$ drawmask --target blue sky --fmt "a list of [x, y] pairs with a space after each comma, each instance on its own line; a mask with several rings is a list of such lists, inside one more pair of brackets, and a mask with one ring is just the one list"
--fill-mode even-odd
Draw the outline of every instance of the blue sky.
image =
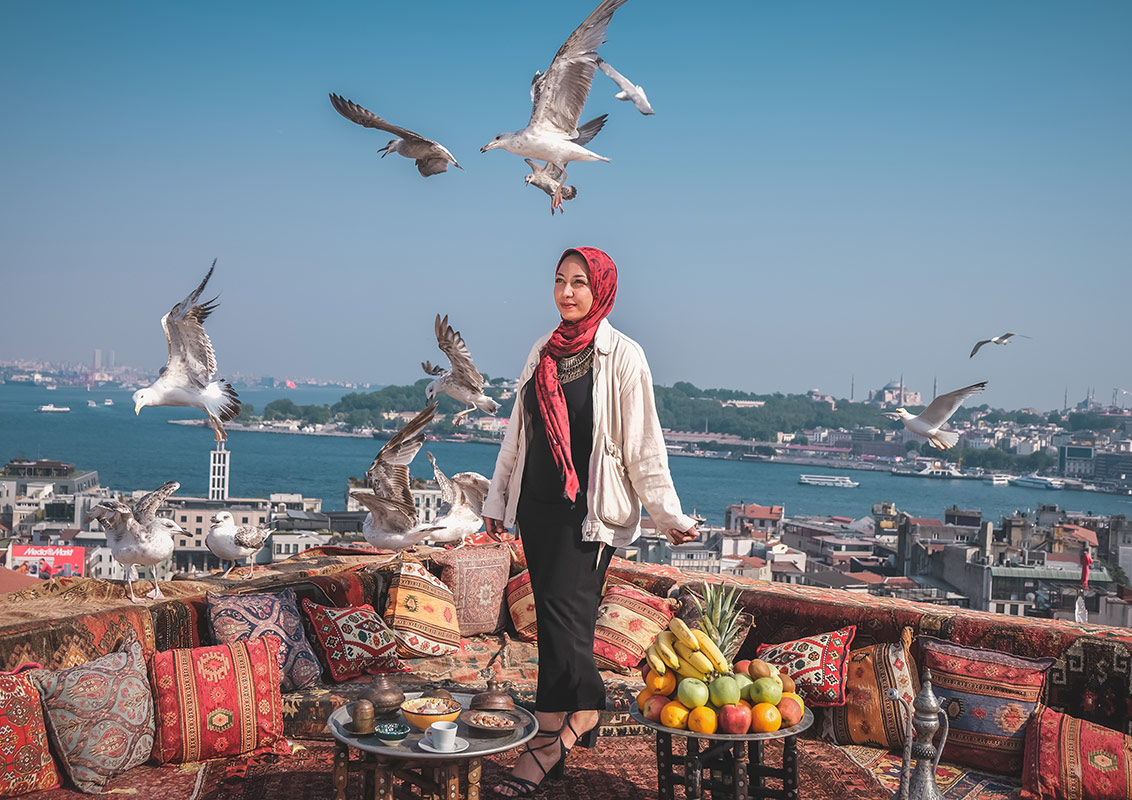
[[[41, 0], [0, 4], [0, 49], [6, 122], [0, 127], [0, 267], [5, 300], [0, 356], [86, 361], [94, 347], [116, 350], [119, 362], [159, 367], [166, 355], [158, 320], [219, 259], [213, 283], [223, 303], [208, 325], [224, 372], [398, 383], [417, 379], [421, 359], [435, 358], [432, 315], [448, 313], [489, 375], [517, 374], [532, 339], [556, 323], [550, 280], [558, 252], [575, 243], [604, 247], [620, 264], [620, 293], [611, 321], [643, 344], [659, 384], [681, 380], [760, 392], [821, 389], [845, 397], [855, 375], [857, 397], [899, 375], [926, 394], [988, 379], [987, 403], [1052, 409], [1096, 386], [1098, 399], [1132, 385], [1129, 365], [1132, 222], [1132, 5], [1125, 2], [718, 2], [696, 10], [661, 0], [632, 0], [616, 12], [602, 56], [649, 92], [657, 116], [641, 117], [599, 73], [582, 118], [609, 112], [609, 124], [590, 146], [613, 162], [574, 165], [569, 174], [580, 195], [552, 220], [545, 195], [523, 184], [526, 165], [503, 151], [477, 152], [497, 132], [522, 128], [529, 114], [528, 83], [596, 2], [96, 3]], [[388, 137], [342, 120], [326, 100], [330, 90], [446, 144], [466, 168], [423, 180], [405, 158], [376, 156]], [[1008, 330], [1035, 337], [967, 359], [973, 341]]]

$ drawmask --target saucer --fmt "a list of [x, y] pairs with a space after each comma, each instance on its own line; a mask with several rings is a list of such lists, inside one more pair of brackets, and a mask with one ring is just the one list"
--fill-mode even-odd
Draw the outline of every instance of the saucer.
[[436, 748], [432, 745], [423, 737], [418, 743], [421, 749], [431, 753], [440, 754], [454, 754], [462, 752], [467, 749], [470, 745], [469, 741], [461, 737], [457, 736], [455, 739], [455, 747], [451, 750], [441, 750]]
[[368, 736], [374, 735], [376, 728], [364, 732], [356, 730], [352, 720], [341, 723], [341, 726], [347, 734], [355, 737]]

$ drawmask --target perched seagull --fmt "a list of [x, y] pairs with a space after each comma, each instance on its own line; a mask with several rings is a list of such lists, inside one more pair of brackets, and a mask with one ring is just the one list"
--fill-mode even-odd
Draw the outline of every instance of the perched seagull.
[[137, 390], [133, 395], [136, 415], [145, 406], [190, 406], [204, 410], [218, 442], [227, 438], [222, 424], [238, 416], [241, 406], [237, 393], [226, 380], [214, 380], [217, 364], [211, 342], [202, 325], [216, 307], [216, 298], [201, 304], [196, 304], [215, 268], [215, 259], [204, 279], [194, 291], [162, 317], [161, 323], [168, 343], [168, 360], [159, 377], [151, 386]]
[[622, 75], [607, 62], [598, 58], [598, 68], [610, 78], [621, 90], [614, 97], [619, 100], [632, 102], [640, 113], [644, 115], [652, 115], [656, 113], [649, 103], [643, 87], [634, 84]]
[[249, 572], [246, 578], [251, 578], [254, 571], [254, 555], [262, 549], [272, 531], [251, 525], [235, 526], [233, 515], [227, 511], [222, 511], [211, 517], [211, 526], [205, 541], [207, 548], [222, 561], [232, 561], [231, 566], [220, 576], [225, 579], [235, 567], [238, 560], [249, 558]]
[[983, 381], [937, 397], [918, 415], [914, 416], [903, 408], [899, 408], [894, 412], [887, 412], [882, 415], [893, 420], [901, 420], [907, 430], [924, 437], [938, 450], [950, 449], [958, 442], [959, 436], [956, 432], [941, 429], [942, 425], [952, 416], [965, 399], [983, 390], [987, 383]]
[[[108, 541], [113, 557], [127, 568], [127, 580], [129, 599], [135, 603], [145, 602], [135, 596], [132, 585], [137, 565], [152, 566], [167, 561], [174, 549], [174, 535], [187, 533], [171, 519], [157, 517], [156, 512], [165, 501], [180, 488], [178, 482], [167, 482], [154, 491], [143, 496], [132, 509], [125, 504], [115, 500], [103, 500], [92, 508], [83, 519], [86, 524], [96, 519], [102, 528], [109, 533]], [[165, 599], [155, 578], [153, 590], [145, 596], [157, 600]]]
[[[553, 199], [555, 193], [561, 185], [561, 196], [562, 200], [573, 200], [577, 195], [577, 189], [573, 186], [562, 186], [564, 170], [552, 164], [544, 164], [540, 166], [537, 162], [529, 158], [523, 159], [532, 170], [531, 174], [525, 176], [524, 180], [527, 185], [535, 185]], [[579, 127], [574, 142], [583, 146], [593, 139], [602, 128], [608, 116], [603, 114]], [[552, 201], [551, 209], [552, 217], [555, 212], [555, 207]], [[559, 205], [558, 210], [564, 214], [564, 209]]]
[[552, 207], [560, 207], [562, 200], [561, 188], [566, 176], [566, 165], [572, 161], [610, 161], [576, 143], [579, 117], [591, 87], [593, 74], [599, 60], [596, 51], [603, 43], [613, 13], [628, 0], [604, 0], [572, 33], [557, 53], [545, 73], [537, 73], [531, 86], [532, 112], [527, 127], [518, 131], [501, 133], [480, 149], [481, 153], [493, 149], [503, 149], [521, 157], [544, 161], [561, 169], [563, 173], [552, 201]]
[[969, 358], [973, 358], [976, 353], [986, 344], [1007, 345], [1012, 337], [1019, 336], [1023, 338], [1032, 338], [1021, 334], [1009, 333], [1003, 334], [986, 340], [982, 340], [976, 343], [970, 354]]
[[380, 151], [383, 158], [392, 152], [414, 160], [420, 175], [427, 177], [447, 171], [449, 164], [462, 169], [449, 151], [442, 145], [407, 129], [391, 124], [372, 112], [331, 92], [330, 99], [335, 109], [345, 118], [359, 125], [387, 132], [399, 137], [391, 140]]
[[450, 360], [451, 368], [447, 371], [429, 361], [422, 362], [421, 366], [427, 374], [437, 377], [425, 387], [428, 403], [435, 404], [438, 393], [442, 392], [468, 407], [454, 415], [453, 424], [460, 425], [465, 416], [478, 408], [491, 416], [499, 410], [499, 403], [483, 393], [483, 377], [474, 366], [468, 349], [460, 333], [449, 326], [447, 314], [443, 319], [437, 313], [435, 321], [435, 331], [439, 348]]
[[383, 446], [367, 471], [366, 479], [373, 493], [351, 492], [351, 496], [365, 506], [369, 511], [363, 524], [363, 535], [370, 544], [383, 548], [402, 550], [416, 545], [437, 529], [432, 526], [422, 526], [418, 524], [417, 512], [410, 489], [409, 465], [424, 443], [424, 428], [433, 420], [437, 405], [433, 403], [415, 417]]
[[446, 542], [459, 541], [458, 548], [466, 543], [466, 538], [479, 532], [483, 526], [482, 513], [483, 506], [490, 487], [490, 482], [484, 475], [474, 472], [462, 472], [449, 477], [440, 469], [432, 453], [428, 451], [427, 456], [433, 468], [435, 478], [443, 496], [440, 513], [433, 523], [438, 529], [429, 534], [429, 539], [434, 542]]

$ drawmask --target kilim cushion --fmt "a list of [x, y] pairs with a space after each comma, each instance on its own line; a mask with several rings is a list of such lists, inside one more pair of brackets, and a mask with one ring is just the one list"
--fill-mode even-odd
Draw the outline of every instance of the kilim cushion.
[[949, 716], [950, 731], [943, 753], [944, 760], [967, 765], [990, 772], [1018, 774], [1022, 768], [1026, 722], [1042, 697], [1046, 671], [1054, 662], [1053, 658], [1027, 659], [992, 650], [962, 647], [930, 637], [920, 637], [924, 660], [923, 666], [931, 671], [931, 681], [942, 710]]
[[59, 776], [48, 748], [48, 738], [37, 684], [28, 674], [0, 673], [0, 796], [7, 797], [60, 786]]
[[290, 753], [290, 748], [283, 734], [279, 657], [281, 642], [277, 636], [268, 636], [209, 647], [170, 650], [156, 653], [151, 662], [151, 676], [157, 704], [157, 740], [153, 750], [154, 759], [162, 763], [182, 763], [261, 752]]
[[207, 593], [209, 616], [215, 643], [224, 644], [274, 634], [281, 639], [280, 661], [283, 691], [287, 692], [317, 683], [321, 672], [321, 667], [305, 634], [294, 590], [288, 588], [280, 591], [240, 595]]
[[504, 596], [510, 570], [511, 552], [503, 543], [485, 545], [467, 546], [434, 554], [433, 561], [442, 566], [441, 580], [453, 592], [461, 636], [498, 632], [506, 625], [506, 612]]
[[1039, 704], [1026, 727], [1021, 800], [1126, 800], [1132, 796], [1132, 736], [1057, 712]]
[[154, 708], [142, 645], [131, 635], [122, 649], [69, 669], [50, 672], [45, 670], [33, 673], [38, 682], [52, 739], [63, 766], [77, 788], [85, 793], [98, 793], [111, 778], [149, 760], [154, 742]]
[[508, 582], [506, 588], [506, 595], [508, 607], [517, 638], [523, 641], [534, 642], [537, 638], [537, 621], [532, 588], [528, 571], [524, 570]]
[[900, 642], [876, 645], [851, 651], [848, 658], [846, 680], [846, 705], [828, 709], [823, 716], [823, 737], [828, 741], [843, 745], [863, 745], [886, 748], [903, 748], [908, 728], [907, 711], [901, 703], [887, 698], [887, 690], [896, 689], [904, 700], [911, 703], [919, 690], [918, 672], [909, 652], [913, 629], [905, 627]]
[[397, 654], [406, 658], [449, 655], [459, 649], [460, 631], [453, 594], [439, 579], [431, 575], [419, 562], [403, 559], [392, 581], [383, 620], [393, 629], [398, 641]]
[[856, 633], [856, 625], [850, 625], [835, 631], [806, 637], [785, 643], [760, 645], [757, 650], [757, 657], [777, 666], [794, 680], [797, 691], [811, 707], [845, 705], [845, 689], [849, 647]]
[[664, 630], [673, 616], [672, 606], [669, 600], [655, 596], [631, 587], [620, 585], [609, 585], [598, 609], [593, 648], [595, 662], [600, 669], [609, 669], [628, 674], [644, 659], [645, 651], [660, 631]]
[[304, 598], [303, 607], [309, 618], [324, 655], [333, 680], [340, 682], [361, 675], [408, 671], [396, 656], [397, 640], [393, 632], [369, 604], [342, 608], [324, 607]]

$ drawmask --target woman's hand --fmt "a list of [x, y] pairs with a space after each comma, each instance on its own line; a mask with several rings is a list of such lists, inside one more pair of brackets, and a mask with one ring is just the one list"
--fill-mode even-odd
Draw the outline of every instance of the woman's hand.
[[667, 535], [670, 542], [673, 546], [676, 546], [696, 540], [699, 535], [696, 524], [687, 531], [681, 531], [677, 529], [669, 529]]
[[500, 520], [484, 516], [483, 519], [485, 530], [489, 535], [501, 536], [507, 533], [507, 529]]

